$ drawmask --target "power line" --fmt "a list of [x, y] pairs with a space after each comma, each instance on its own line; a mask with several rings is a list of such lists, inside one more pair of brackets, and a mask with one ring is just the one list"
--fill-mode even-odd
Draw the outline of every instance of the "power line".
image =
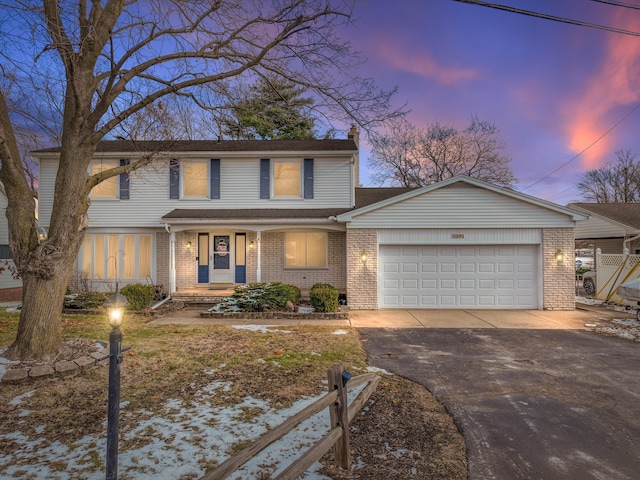
[[[486, 7], [534, 17], [563, 23], [592, 28], [633, 36], [640, 37], [640, 32], [636, 32], [612, 27], [575, 20], [564, 17], [560, 17], [523, 9], [475, 0], [452, 0], [457, 2]], [[596, 1], [601, 1], [604, 3], [616, 4], [620, 3], [618, 6], [626, 6], [619, 2], [608, 1], [604, 0], [593, 0]]]
[[623, 7], [638, 10], [640, 10], [640, 5], [631, 4], [623, 2], [612, 0], [590, 0], [592, 1], [609, 5]]
[[537, 181], [521, 190], [519, 190], [523, 192], [528, 189], [538, 184], [544, 180], [548, 178], [575, 160], [592, 147], [605, 137], [632, 114], [640, 108], [640, 103], [627, 112], [624, 116], [589, 145], [580, 152], [566, 162], [561, 165], [548, 174]]

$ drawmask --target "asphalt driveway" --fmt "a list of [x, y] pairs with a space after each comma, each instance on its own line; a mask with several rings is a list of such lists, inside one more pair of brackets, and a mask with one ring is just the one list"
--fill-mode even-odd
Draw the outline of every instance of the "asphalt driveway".
[[450, 412], [467, 442], [470, 479], [487, 480], [544, 479], [617, 480], [640, 479], [640, 344], [581, 330], [546, 329], [456, 328], [359, 328], [371, 364], [398, 374], [426, 386]]

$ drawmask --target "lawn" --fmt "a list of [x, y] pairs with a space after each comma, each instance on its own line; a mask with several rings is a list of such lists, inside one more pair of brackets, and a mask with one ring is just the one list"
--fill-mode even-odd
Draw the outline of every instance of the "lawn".
[[[341, 363], [355, 375], [367, 372], [366, 358], [356, 331], [317, 326], [255, 328], [245, 329], [216, 325], [151, 325], [146, 317], [129, 315], [123, 328], [123, 346], [131, 346], [122, 363], [119, 478], [124, 479], [158, 478], [195, 479], [249, 443], [252, 439], [281, 422], [326, 391], [326, 371], [332, 364]], [[0, 385], [0, 478], [103, 479], [106, 429], [108, 369], [105, 363], [74, 378], [52, 378], [14, 385]], [[466, 478], [464, 442], [446, 413], [423, 388], [387, 374], [359, 419], [352, 424], [354, 465], [361, 478], [379, 478], [385, 468], [421, 478]], [[289, 456], [298, 455], [297, 448], [311, 445], [321, 434], [329, 413], [323, 412], [246, 469], [229, 478], [269, 478]], [[64, 317], [63, 338], [107, 340], [110, 328], [104, 316], [77, 315]], [[18, 316], [0, 310], [0, 350], [15, 338]], [[331, 467], [330, 454], [303, 478], [348, 478]], [[403, 431], [401, 439], [386, 434], [394, 429], [375, 422], [395, 422]], [[415, 438], [410, 439], [412, 428], [418, 428]]]

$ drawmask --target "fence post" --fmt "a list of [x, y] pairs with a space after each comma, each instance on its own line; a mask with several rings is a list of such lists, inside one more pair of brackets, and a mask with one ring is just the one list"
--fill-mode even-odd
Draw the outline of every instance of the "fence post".
[[334, 449], [335, 465], [345, 469], [349, 469], [351, 464], [350, 447], [350, 437], [348, 415], [348, 409], [347, 390], [343, 384], [343, 379], [344, 367], [341, 365], [332, 365], [328, 371], [328, 387], [329, 391], [338, 390], [338, 394], [335, 404], [329, 407], [331, 425], [331, 429], [339, 426], [342, 430], [342, 435], [335, 444]]

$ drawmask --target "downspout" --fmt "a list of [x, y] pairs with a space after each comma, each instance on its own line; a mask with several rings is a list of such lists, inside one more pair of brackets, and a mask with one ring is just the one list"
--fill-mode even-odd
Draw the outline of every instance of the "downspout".
[[176, 277], [175, 264], [175, 232], [172, 232], [168, 223], [165, 223], [165, 230], [170, 234], [169, 257], [169, 297], [175, 292]]

